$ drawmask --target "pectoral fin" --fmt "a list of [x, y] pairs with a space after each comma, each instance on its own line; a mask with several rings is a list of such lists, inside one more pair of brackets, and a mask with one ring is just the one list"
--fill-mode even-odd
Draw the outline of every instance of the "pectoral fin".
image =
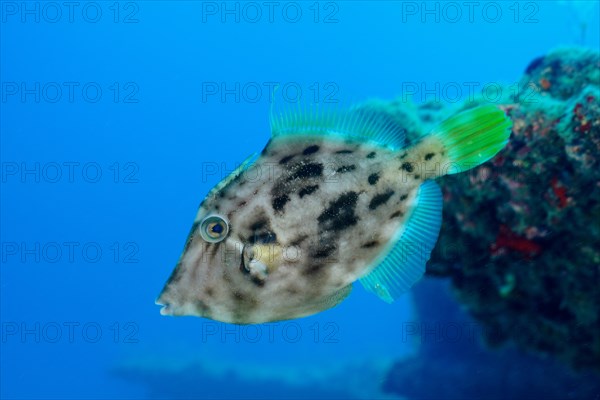
[[361, 284], [369, 291], [373, 292], [385, 301], [391, 303], [407, 290], [424, 275], [426, 263], [430, 257], [431, 252], [436, 243], [441, 225], [442, 197], [440, 187], [434, 181], [427, 181], [420, 186], [417, 198], [417, 202], [405, 225], [399, 231], [392, 247], [387, 254], [384, 260], [379, 263], [369, 274], [360, 279]]

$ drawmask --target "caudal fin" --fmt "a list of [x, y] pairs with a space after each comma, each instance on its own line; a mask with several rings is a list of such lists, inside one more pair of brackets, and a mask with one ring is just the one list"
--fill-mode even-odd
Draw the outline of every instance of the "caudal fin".
[[505, 115], [504, 111], [493, 105], [486, 105], [462, 112], [445, 120], [434, 130], [433, 135], [439, 139], [446, 151], [446, 156], [451, 165], [447, 173], [452, 174], [461, 172], [475, 167], [490, 159], [506, 146], [510, 135], [512, 124], [511, 120]]

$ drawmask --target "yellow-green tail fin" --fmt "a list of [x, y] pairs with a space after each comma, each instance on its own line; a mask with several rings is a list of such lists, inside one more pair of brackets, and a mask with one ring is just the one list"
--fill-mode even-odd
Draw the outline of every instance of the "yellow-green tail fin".
[[445, 120], [435, 129], [433, 134], [441, 141], [447, 152], [448, 159], [452, 164], [448, 170], [448, 174], [458, 173], [475, 167], [490, 159], [500, 151], [507, 144], [511, 131], [512, 121], [505, 115], [504, 111], [493, 105], [485, 105], [462, 112]]

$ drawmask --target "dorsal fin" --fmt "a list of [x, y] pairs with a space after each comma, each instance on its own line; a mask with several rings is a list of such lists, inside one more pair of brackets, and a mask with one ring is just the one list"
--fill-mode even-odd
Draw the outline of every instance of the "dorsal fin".
[[359, 280], [366, 289], [374, 293], [387, 302], [391, 303], [407, 290], [422, 277], [425, 271], [425, 266], [436, 243], [441, 225], [442, 197], [440, 187], [433, 181], [427, 181], [420, 186], [415, 206], [404, 226], [400, 228], [396, 241], [383, 260], [368, 274]]
[[325, 105], [319, 104], [303, 105], [299, 103], [285, 107], [279, 112], [272, 108], [270, 118], [272, 138], [284, 136], [304, 136], [309, 135], [338, 137], [343, 139], [364, 142], [373, 142], [379, 145], [396, 150], [404, 147], [404, 129], [395, 122], [385, 111], [377, 110], [373, 108], [357, 106], [353, 107], [345, 107], [338, 105]]

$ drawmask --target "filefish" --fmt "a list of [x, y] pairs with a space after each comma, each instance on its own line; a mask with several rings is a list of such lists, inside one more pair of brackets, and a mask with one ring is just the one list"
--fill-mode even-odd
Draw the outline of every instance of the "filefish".
[[405, 145], [404, 130], [384, 111], [366, 107], [324, 110], [315, 107], [271, 113], [271, 137], [263, 151], [250, 157], [210, 191], [201, 204], [178, 262], [157, 300], [162, 315], [191, 315], [236, 324], [251, 324], [299, 318], [321, 312], [340, 303], [348, 296], [355, 280], [388, 303], [397, 299], [421, 278], [439, 233], [441, 222], [442, 194], [434, 178], [464, 171], [487, 161], [506, 145], [511, 131], [511, 123], [502, 110], [493, 105], [485, 105], [459, 113], [442, 122], [429, 134], [409, 146]]

